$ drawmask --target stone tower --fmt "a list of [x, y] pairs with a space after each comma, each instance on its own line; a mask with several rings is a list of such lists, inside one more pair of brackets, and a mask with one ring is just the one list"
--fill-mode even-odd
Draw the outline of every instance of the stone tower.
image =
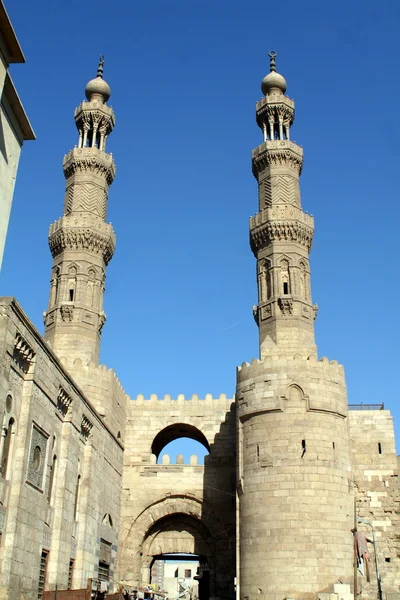
[[351, 529], [353, 525], [353, 495], [349, 446], [346, 385], [343, 368], [335, 361], [317, 360], [314, 329], [317, 307], [312, 304], [309, 259], [314, 229], [313, 218], [302, 210], [299, 183], [303, 159], [302, 148], [289, 139], [294, 117], [294, 102], [285, 95], [287, 81], [276, 71], [275, 52], [271, 52], [270, 72], [262, 82], [263, 97], [256, 105], [256, 119], [265, 141], [253, 151], [253, 172], [259, 185], [259, 213], [250, 220], [251, 247], [257, 261], [258, 307], [254, 307], [254, 315], [259, 328], [261, 359], [238, 368], [237, 381], [239, 470], [238, 484], [240, 519], [240, 575], [241, 598], [254, 600], [263, 597], [275, 600], [313, 598], [320, 592], [335, 592], [334, 584], [351, 582], [353, 546]]
[[86, 365], [91, 362], [98, 365], [99, 357], [101, 332], [106, 319], [103, 307], [106, 267], [113, 255], [115, 246], [115, 236], [111, 224], [106, 222], [108, 191], [115, 175], [115, 166], [112, 155], [106, 153], [106, 141], [115, 124], [114, 111], [105, 104], [110, 96], [110, 88], [103, 78], [103, 58], [101, 57], [96, 78], [88, 82], [85, 89], [87, 102], [82, 102], [75, 111], [75, 121], [79, 134], [78, 145], [64, 157], [63, 166], [66, 183], [63, 216], [49, 227], [49, 244], [53, 258], [50, 295], [48, 309], [44, 316], [45, 338], [59, 357], [68, 357], [68, 362]]

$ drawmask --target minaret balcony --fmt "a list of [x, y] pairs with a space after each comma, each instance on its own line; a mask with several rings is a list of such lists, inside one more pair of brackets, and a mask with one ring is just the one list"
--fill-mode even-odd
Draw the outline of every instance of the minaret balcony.
[[73, 214], [62, 217], [50, 225], [49, 236], [49, 244], [53, 257], [57, 256], [66, 250], [85, 251], [102, 257], [106, 265], [108, 264], [114, 254], [116, 241], [115, 234], [112, 225], [103, 221], [102, 219], [94, 215], [82, 213], [82, 214]]
[[301, 174], [303, 162], [303, 149], [294, 142], [287, 140], [267, 140], [257, 147], [252, 152], [252, 166], [253, 174], [258, 180], [258, 175], [266, 169], [273, 167], [288, 167], [294, 170], [298, 176]]
[[286, 96], [277, 94], [278, 95], [271, 95], [263, 98], [258, 102], [256, 104], [256, 121], [259, 126], [262, 127], [263, 123], [268, 122], [272, 119], [275, 121], [278, 116], [284, 121], [288, 121], [291, 125], [293, 123], [295, 110], [294, 101]]
[[76, 173], [87, 172], [105, 176], [108, 185], [111, 185], [115, 177], [115, 173], [116, 169], [112, 154], [107, 154], [95, 147], [88, 147], [78, 148], [76, 147], [64, 156], [63, 167], [65, 178], [68, 179]]
[[283, 204], [265, 209], [250, 219], [250, 244], [253, 252], [256, 257], [259, 251], [264, 248], [275, 242], [284, 242], [297, 243], [304, 247], [310, 252], [312, 244], [314, 229], [314, 218], [297, 207], [289, 204]]

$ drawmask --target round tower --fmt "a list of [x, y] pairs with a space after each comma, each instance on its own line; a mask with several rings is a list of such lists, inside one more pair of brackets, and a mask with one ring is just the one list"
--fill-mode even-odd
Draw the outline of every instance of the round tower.
[[285, 95], [286, 83], [284, 77], [276, 72], [276, 52], [270, 52], [270, 72], [262, 82], [263, 97], [256, 105], [256, 118], [264, 137], [263, 143], [253, 151], [253, 172], [259, 184], [259, 212], [250, 221], [250, 243], [257, 262], [258, 305], [254, 307], [254, 316], [259, 328], [261, 360], [245, 363], [237, 371], [238, 439], [239, 458], [238, 477], [240, 543], [240, 597], [252, 600], [262, 597], [275, 600], [315, 598], [318, 593], [335, 591], [334, 584], [352, 582], [353, 563], [353, 499], [347, 414], [347, 395], [343, 367], [327, 359], [318, 360], [313, 329], [318, 307], [312, 303], [309, 259], [314, 229], [313, 218], [302, 210], [299, 183], [303, 160], [303, 150], [289, 138], [294, 118], [294, 102]]

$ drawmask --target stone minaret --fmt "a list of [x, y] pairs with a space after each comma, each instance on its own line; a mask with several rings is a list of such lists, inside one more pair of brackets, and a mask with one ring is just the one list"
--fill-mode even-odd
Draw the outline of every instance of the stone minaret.
[[257, 260], [258, 305], [253, 310], [259, 329], [261, 359], [238, 368], [237, 381], [239, 468], [238, 485], [240, 520], [240, 596], [252, 600], [266, 598], [274, 600], [315, 598], [317, 593], [339, 591], [335, 584], [352, 582], [352, 547], [353, 505], [347, 411], [347, 394], [343, 368], [336, 361], [318, 360], [314, 336], [314, 321], [317, 310], [311, 299], [309, 255], [314, 231], [313, 218], [302, 210], [299, 183], [303, 160], [303, 149], [289, 139], [294, 117], [294, 102], [285, 95], [286, 81], [276, 70], [275, 53], [271, 52], [270, 72], [262, 82], [263, 97], [256, 105], [256, 119], [263, 133], [264, 142], [253, 151], [253, 172], [259, 184], [259, 213], [250, 220], [251, 247]]
[[103, 307], [106, 267], [113, 255], [115, 246], [115, 236], [111, 224], [106, 222], [108, 191], [115, 175], [115, 166], [112, 155], [106, 153], [106, 141], [115, 124], [114, 111], [105, 104], [110, 96], [110, 87], [103, 79], [103, 60], [101, 56], [97, 77], [87, 84], [85, 90], [87, 102], [82, 102], [75, 111], [75, 121], [79, 134], [78, 145], [64, 157], [63, 167], [66, 183], [63, 216], [49, 227], [49, 244], [53, 258], [50, 294], [48, 310], [44, 315], [45, 329], [45, 338], [60, 358], [66, 358], [69, 364], [79, 364], [98, 363], [99, 359], [101, 332], [106, 319]]

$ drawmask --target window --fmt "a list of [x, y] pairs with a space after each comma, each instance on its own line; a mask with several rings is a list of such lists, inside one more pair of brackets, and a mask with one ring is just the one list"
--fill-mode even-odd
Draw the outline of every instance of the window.
[[7, 427], [3, 429], [3, 434], [4, 438], [3, 449], [1, 460], [1, 474], [4, 479], [8, 478], [7, 477], [7, 473], [9, 464], [9, 460], [11, 447], [11, 439], [13, 431], [14, 419], [11, 418], [8, 423]]
[[289, 294], [288, 283], [289, 282], [284, 282], [283, 285], [283, 291], [284, 295], [288, 295]]
[[70, 289], [69, 290], [69, 301], [73, 301], [74, 299], [74, 289], [72, 288]]
[[380, 441], [378, 444], [378, 450], [379, 454], [382, 454], [382, 447]]
[[45, 585], [46, 574], [48, 558], [49, 553], [48, 550], [42, 550], [41, 558], [40, 563], [39, 579], [38, 586], [38, 599], [41, 600]]
[[69, 590], [72, 589], [73, 570], [74, 566], [74, 559], [70, 559], [69, 563], [68, 578], [68, 585], [67, 589]]
[[98, 574], [98, 578], [102, 581], [109, 581], [109, 564], [106, 563], [102, 561], [99, 561]]
[[50, 467], [50, 473], [48, 490], [47, 499], [48, 503], [51, 504], [54, 481], [57, 458], [54, 454], [52, 463]]
[[175, 571], [174, 576], [176, 578], [178, 578], [178, 567]]
[[185, 578], [191, 578], [191, 569], [185, 569]]

